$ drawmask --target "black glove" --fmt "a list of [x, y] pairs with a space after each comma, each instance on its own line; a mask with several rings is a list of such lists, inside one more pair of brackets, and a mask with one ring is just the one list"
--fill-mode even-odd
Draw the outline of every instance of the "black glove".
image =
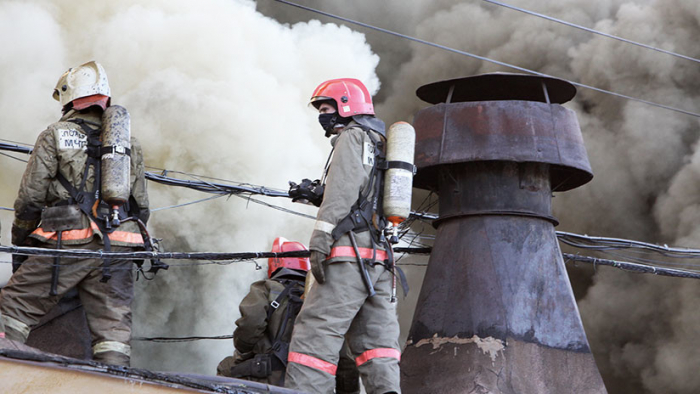
[[34, 230], [31, 230], [20, 227], [13, 224], [11, 231], [11, 241], [13, 245], [20, 246], [24, 246], [29, 236]]
[[321, 252], [312, 250], [310, 253], [310, 257], [311, 269], [312, 273], [319, 284], [323, 284], [325, 281], [325, 268], [324, 263], [327, 257], [327, 255]]
[[12, 257], [12, 272], [14, 273], [18, 270], [20, 266], [28, 257], [29, 256], [17, 254], [13, 254]]
[[303, 179], [300, 185], [290, 181], [289, 195], [292, 199], [293, 202], [296, 202], [312, 204], [318, 207], [320, 206], [323, 200], [324, 186], [319, 179], [312, 181], [308, 179]]
[[[19, 246], [26, 246], [29, 239], [29, 236], [33, 231], [20, 227], [13, 224], [11, 231], [12, 241], [13, 244]], [[12, 254], [12, 271], [13, 273], [17, 271], [22, 263], [29, 257], [25, 255], [16, 254]]]

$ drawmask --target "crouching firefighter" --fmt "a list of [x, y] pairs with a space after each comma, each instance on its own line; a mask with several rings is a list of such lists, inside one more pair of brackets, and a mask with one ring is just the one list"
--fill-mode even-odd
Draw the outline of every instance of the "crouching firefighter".
[[[280, 386], [284, 385], [285, 371], [287, 366], [289, 345], [295, 320], [301, 307], [307, 272], [310, 267], [309, 258], [269, 258], [268, 263], [268, 279], [255, 282], [250, 286], [250, 291], [242, 301], [239, 307], [241, 317], [235, 322], [236, 326], [233, 336], [235, 350], [233, 357], [230, 356], [221, 361], [217, 369], [217, 375], [256, 381]], [[336, 394], [354, 394], [360, 392], [359, 375], [353, 361], [347, 356], [342, 358], [344, 362], [343, 372], [338, 375]], [[290, 242], [281, 237], [274, 239], [272, 252], [306, 251], [306, 247], [298, 242]]]
[[316, 281], [308, 292], [293, 333], [288, 361], [286, 387], [310, 393], [332, 393], [333, 378], [338, 368], [338, 355], [345, 338], [368, 393], [400, 393], [400, 364], [399, 327], [394, 300], [394, 272], [391, 248], [384, 235], [386, 225], [381, 206], [384, 155], [386, 142], [384, 123], [375, 117], [372, 101], [368, 90], [360, 80], [347, 78], [326, 81], [316, 88], [310, 102], [320, 112], [319, 121], [334, 146], [320, 185], [326, 184], [309, 246], [311, 269]]
[[[23, 176], [15, 204], [15, 217], [12, 228], [12, 244], [52, 248], [69, 248], [125, 252], [144, 249], [151, 241], [143, 235], [149, 212], [141, 147], [130, 134], [129, 115], [123, 107], [110, 106], [110, 90], [105, 72], [101, 65], [93, 61], [68, 70], [59, 80], [52, 96], [62, 104], [63, 116], [39, 135]], [[21, 256], [13, 256], [16, 270], [8, 283], [0, 293], [0, 311], [8, 339], [24, 342], [33, 326], [55, 305], [68, 290], [76, 288], [85, 310], [93, 347], [93, 359], [100, 362], [128, 366], [130, 362], [131, 304], [133, 297], [133, 269], [131, 260], [86, 258], [60, 258], [32, 255], [22, 262]]]

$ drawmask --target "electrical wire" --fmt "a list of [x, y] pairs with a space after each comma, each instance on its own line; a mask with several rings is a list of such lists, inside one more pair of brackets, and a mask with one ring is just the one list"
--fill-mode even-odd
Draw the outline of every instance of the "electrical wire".
[[506, 8], [507, 8], [544, 19], [588, 32], [599, 35], [644, 48], [673, 56], [698, 63], [700, 63], [700, 59], [698, 59], [648, 45], [596, 30], [542, 14], [493, 0], [482, 0], [482, 1]]
[[531, 74], [549, 78], [553, 78], [565, 81], [579, 87], [641, 103], [651, 106], [695, 117], [700, 117], [699, 113], [673, 107], [619, 93], [558, 77], [548, 74], [539, 72], [504, 62], [478, 55], [407, 35], [354, 20], [298, 4], [285, 0], [271, 0], [284, 4], [348, 23], [384, 33], [436, 48], [509, 68]]
[[655, 252], [668, 257], [681, 258], [700, 258], [700, 249], [680, 248], [669, 247], [666, 245], [662, 246], [654, 244], [638, 241], [617, 238], [599, 237], [590, 236], [558, 231], [557, 234], [559, 240], [564, 243], [578, 248], [594, 250], [625, 249], [641, 249]]
[[18, 158], [17, 157], [4, 153], [0, 152], [0, 155], [5, 156], [10, 158], [21, 162], [26, 163], [29, 161], [24, 159]]
[[224, 195], [216, 195], [209, 197], [205, 198], [196, 200], [186, 203], [174, 205], [169, 206], [150, 209], [150, 212], [155, 212], [163, 210], [171, 209], [176, 208], [187, 206], [211, 200], [220, 198], [226, 196]]
[[212, 340], [233, 339], [233, 335], [221, 335], [219, 336], [199, 336], [177, 337], [134, 337], [130, 339], [133, 341], [153, 342], [162, 343], [166, 343], [189, 342], [201, 340]]
[[605, 259], [595, 258], [595, 257], [575, 255], [576, 254], [563, 253], [563, 257], [568, 261], [584, 262], [596, 265], [605, 265], [636, 273], [648, 273], [656, 275], [665, 276], [685, 278], [700, 279], [700, 272], [695, 272], [657, 267], [648, 265]]

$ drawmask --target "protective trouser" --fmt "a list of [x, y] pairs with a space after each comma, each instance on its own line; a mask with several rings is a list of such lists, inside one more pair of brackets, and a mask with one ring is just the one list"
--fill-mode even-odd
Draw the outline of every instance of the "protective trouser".
[[361, 279], [359, 265], [355, 262], [335, 262], [326, 267], [326, 282], [322, 284], [315, 283], [308, 294], [295, 324], [290, 349], [285, 386], [297, 390], [312, 393], [333, 393], [335, 375], [338, 368], [339, 352], [345, 338], [361, 375], [367, 393], [400, 393], [399, 350], [399, 326], [396, 313], [396, 304], [390, 303], [392, 276], [381, 264], [367, 267], [377, 295], [368, 299], [367, 289]]
[[[49, 296], [54, 258], [45, 256], [31, 255], [27, 259], [13, 275], [8, 283], [0, 292], [0, 311], [8, 339], [25, 342], [31, 329], [71, 288], [76, 287], [85, 310], [92, 338], [94, 360], [105, 363], [128, 366], [130, 361], [131, 303], [133, 299], [133, 263], [129, 260], [112, 260], [110, 265], [112, 276], [108, 282], [104, 283], [100, 281], [102, 277], [102, 260], [91, 258], [61, 258], [56, 296]], [[97, 250], [103, 247], [94, 239], [90, 244], [70, 246], [71, 248]], [[111, 251], [120, 252], [132, 251], [132, 248], [113, 246]]]

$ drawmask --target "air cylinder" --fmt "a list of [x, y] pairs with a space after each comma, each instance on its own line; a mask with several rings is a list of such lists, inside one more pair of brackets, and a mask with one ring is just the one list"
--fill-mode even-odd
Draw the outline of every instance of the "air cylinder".
[[410, 215], [411, 207], [412, 187], [414, 171], [415, 129], [407, 122], [396, 122], [389, 129], [387, 133], [387, 147], [386, 160], [388, 164], [388, 168], [385, 174], [384, 183], [383, 209], [388, 221], [392, 223], [395, 227]]
[[125, 107], [117, 106], [109, 106], [102, 115], [103, 125], [101, 159], [101, 198], [111, 206], [118, 206], [127, 202], [130, 195], [130, 117]]

